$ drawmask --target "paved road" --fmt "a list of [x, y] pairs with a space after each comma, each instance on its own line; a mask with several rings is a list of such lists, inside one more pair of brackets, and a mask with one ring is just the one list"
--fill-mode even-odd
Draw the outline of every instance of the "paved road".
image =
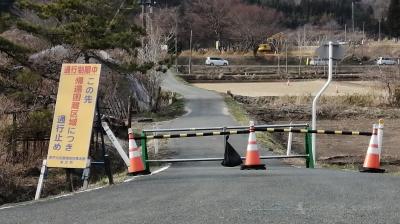
[[[130, 182], [63, 198], [39, 202], [12, 208], [0, 210], [0, 223], [150, 223], [230, 223], [399, 223], [400, 177], [377, 174], [367, 174], [321, 169], [307, 169], [290, 167], [277, 162], [268, 161], [267, 171], [242, 171], [237, 168], [222, 168], [218, 162], [197, 163], [173, 165], [168, 169], [158, 174], [138, 178]], [[192, 112], [183, 117], [167, 123], [162, 127], [186, 127], [190, 124], [197, 127], [236, 124], [225, 112], [221, 97], [213, 93], [179, 85], [170, 79], [165, 85], [177, 89], [186, 96], [188, 107]], [[186, 143], [175, 140], [168, 145], [177, 152], [176, 157], [184, 158], [191, 156], [215, 156], [222, 155], [221, 137], [205, 137], [204, 140], [187, 139]], [[237, 148], [245, 148], [246, 136], [236, 136], [232, 141]]]

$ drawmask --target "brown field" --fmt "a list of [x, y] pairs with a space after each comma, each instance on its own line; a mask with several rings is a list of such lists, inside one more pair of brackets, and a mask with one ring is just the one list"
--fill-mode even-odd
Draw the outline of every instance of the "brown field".
[[[400, 121], [397, 110], [385, 109], [378, 106], [373, 106], [374, 112], [366, 114], [361, 112], [357, 115], [349, 117], [345, 113], [334, 117], [330, 119], [325, 117], [317, 119], [317, 129], [334, 130], [372, 131], [372, 124], [377, 123], [379, 118], [385, 118], [384, 138], [383, 138], [382, 167], [386, 169], [390, 172], [396, 172], [400, 171], [400, 152], [398, 148], [400, 140], [397, 136], [400, 130]], [[362, 164], [367, 150], [370, 138], [366, 136], [317, 135], [316, 141], [317, 157], [319, 165], [339, 165], [340, 167], [355, 168]], [[224, 93], [229, 90], [235, 95], [258, 97], [260, 100], [264, 96], [269, 97], [278, 96], [295, 96], [314, 95], [324, 84], [323, 80], [315, 81], [290, 82], [289, 86], [284, 82], [258, 83], [206, 83], [194, 84], [195, 86]], [[289, 101], [285, 103], [285, 97], [281, 97], [281, 105], [271, 104], [267, 101], [259, 100], [257, 103], [257, 98], [245, 97], [244, 106], [249, 113], [253, 117], [261, 123], [288, 123], [292, 121], [295, 123], [310, 123], [311, 117], [310, 113], [311, 101], [305, 105], [296, 105]], [[349, 82], [333, 82], [323, 95], [329, 96], [346, 96], [355, 94], [362, 95], [382, 95], [383, 91], [378, 89], [376, 83], [372, 82]], [[304, 153], [304, 134], [294, 134], [293, 148], [296, 153]], [[331, 102], [327, 104], [320, 103], [318, 108], [326, 107], [333, 108], [330, 110], [342, 110], [348, 106], [350, 111], [353, 109], [352, 105], [339, 106], [335, 107], [335, 102]], [[287, 114], [288, 108], [296, 108], [301, 111], [308, 113], [303, 116]], [[287, 134], [276, 134], [286, 148]], [[276, 111], [283, 111], [277, 120]], [[361, 107], [365, 110], [372, 111], [366, 107]]]
[[[313, 81], [304, 81], [288, 82], [290, 83], [284, 82], [240, 83], [197, 83], [193, 85], [198, 87], [223, 93], [226, 93], [229, 89], [234, 95], [253, 96], [293, 96], [314, 95], [321, 89], [325, 82], [325, 80], [315, 80]], [[339, 95], [364, 94], [379, 95], [383, 94], [382, 91], [376, 88], [377, 83], [369, 81], [333, 81], [323, 94], [326, 95], [332, 96]]]
[[[316, 135], [316, 152], [318, 160], [323, 163], [343, 165], [346, 164], [353, 164], [357, 166], [362, 163], [366, 153], [370, 139], [368, 136], [348, 136], [326, 135]], [[390, 165], [399, 165], [400, 153], [398, 147], [400, 141], [397, 135], [400, 131], [400, 119], [394, 119], [386, 118], [385, 122], [382, 155], [382, 165], [386, 169], [397, 171], [400, 169], [399, 167], [390, 167]], [[345, 130], [368, 131], [372, 131], [372, 124], [378, 122], [378, 119], [364, 118], [361, 117], [357, 119], [321, 120], [317, 120], [317, 129], [330, 130]], [[298, 142], [297, 149], [303, 152], [304, 135], [297, 134], [294, 140]]]

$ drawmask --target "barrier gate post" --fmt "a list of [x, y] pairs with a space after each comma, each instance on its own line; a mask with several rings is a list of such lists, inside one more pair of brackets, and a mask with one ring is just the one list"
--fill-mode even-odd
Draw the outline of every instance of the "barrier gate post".
[[141, 139], [142, 153], [142, 160], [145, 166], [145, 170], [149, 172], [150, 172], [150, 169], [148, 160], [148, 156], [147, 141], [146, 135], [144, 131], [143, 130], [141, 134], [142, 140]]
[[[306, 133], [305, 136], [305, 150], [307, 155], [308, 153], [308, 157], [306, 159], [306, 168], [314, 168], [314, 163], [312, 149], [312, 144], [311, 135], [310, 133]], [[307, 130], [310, 130], [308, 127]]]

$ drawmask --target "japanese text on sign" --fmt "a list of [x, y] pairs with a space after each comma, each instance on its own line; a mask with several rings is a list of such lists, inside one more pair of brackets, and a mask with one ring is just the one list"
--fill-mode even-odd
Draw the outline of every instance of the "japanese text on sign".
[[100, 75], [101, 65], [97, 64], [63, 64], [61, 73], [56, 105], [54, 114], [53, 123], [49, 146], [48, 157], [48, 167], [77, 168], [85, 168], [87, 159], [92, 129], [94, 113], [96, 103], [98, 86]]

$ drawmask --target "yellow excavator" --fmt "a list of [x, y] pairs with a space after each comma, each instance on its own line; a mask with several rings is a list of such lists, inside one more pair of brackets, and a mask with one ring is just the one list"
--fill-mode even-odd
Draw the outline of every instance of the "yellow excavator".
[[279, 32], [267, 38], [267, 43], [265, 43], [259, 44], [257, 51], [257, 52], [264, 53], [275, 53], [279, 52], [282, 48], [286, 39], [286, 37], [284, 33], [283, 32]]

